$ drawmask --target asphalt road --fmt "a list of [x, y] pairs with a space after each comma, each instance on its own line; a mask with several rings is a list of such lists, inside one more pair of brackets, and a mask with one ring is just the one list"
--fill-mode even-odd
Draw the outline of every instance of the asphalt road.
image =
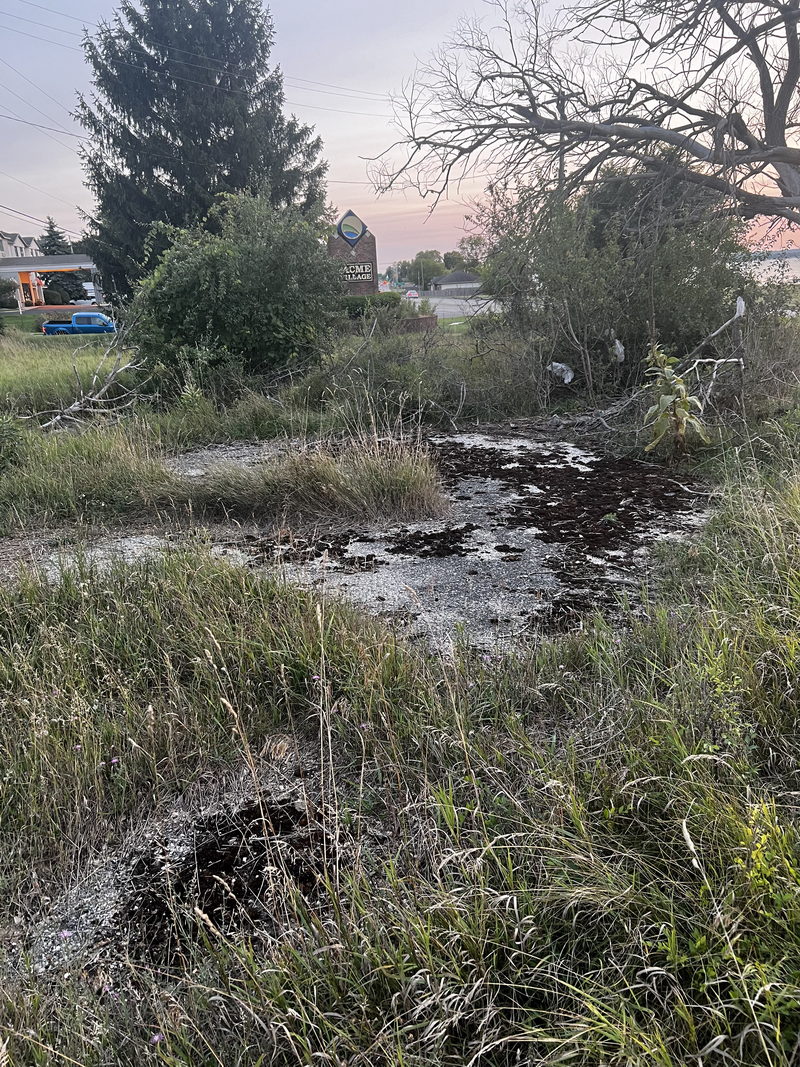
[[462, 317], [467, 318], [473, 315], [495, 310], [494, 302], [481, 297], [477, 298], [459, 298], [444, 296], [438, 296], [434, 294], [424, 294], [424, 298], [428, 300], [434, 308], [436, 315], [440, 318], [453, 318]]

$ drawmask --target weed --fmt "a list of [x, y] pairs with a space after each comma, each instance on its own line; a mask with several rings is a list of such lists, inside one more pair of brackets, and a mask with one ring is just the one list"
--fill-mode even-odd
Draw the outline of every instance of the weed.
[[686, 451], [687, 434], [692, 431], [707, 444], [711, 443], [699, 415], [702, 411], [702, 404], [698, 398], [690, 394], [683, 378], [675, 372], [675, 366], [680, 362], [677, 358], [668, 356], [657, 343], [650, 349], [647, 374], [657, 399], [645, 415], [645, 424], [652, 430], [652, 439], [645, 451], [653, 451], [669, 434], [673, 457], [682, 457]]

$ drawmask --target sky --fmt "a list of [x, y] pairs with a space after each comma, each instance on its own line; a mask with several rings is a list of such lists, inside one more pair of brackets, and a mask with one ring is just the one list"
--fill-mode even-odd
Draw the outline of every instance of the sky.
[[[481, 12], [481, 0], [405, 0], [401, 3], [366, 3], [362, 0], [275, 0], [270, 6], [277, 34], [272, 60], [283, 69], [288, 110], [316, 129], [323, 139], [325, 156], [330, 163], [328, 195], [339, 215], [352, 208], [376, 236], [381, 269], [422, 249], [451, 250], [465, 234], [464, 218], [479, 187], [462, 189], [430, 213], [430, 202], [411, 192], [377, 197], [367, 180], [367, 159], [385, 150], [396, 138], [389, 98], [413, 74], [416, 63], [447, 38], [461, 16]], [[89, 75], [79, 46], [83, 23], [89, 28], [115, 11], [115, 0], [0, 0], [0, 229], [38, 236], [43, 226], [7, 209], [42, 220], [49, 214], [74, 237], [83, 229], [79, 209], [92, 210], [92, 197], [82, 185], [82, 172], [76, 151], [80, 129], [69, 116], [78, 91], [89, 91]], [[52, 128], [46, 131], [14, 120], [14, 116]]]

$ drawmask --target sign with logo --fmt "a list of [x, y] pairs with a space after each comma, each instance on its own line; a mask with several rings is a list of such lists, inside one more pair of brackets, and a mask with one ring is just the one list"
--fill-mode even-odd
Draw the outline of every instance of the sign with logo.
[[337, 228], [338, 234], [353, 248], [355, 247], [368, 230], [363, 221], [351, 211], [348, 211], [339, 222]]
[[342, 270], [343, 277], [346, 282], [353, 282], [362, 281], [371, 282], [374, 280], [373, 271], [373, 265], [371, 262], [361, 263], [343, 263]]

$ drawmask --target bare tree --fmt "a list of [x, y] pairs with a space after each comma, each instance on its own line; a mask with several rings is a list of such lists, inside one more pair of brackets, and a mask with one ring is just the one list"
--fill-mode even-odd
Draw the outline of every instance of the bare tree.
[[569, 192], [594, 179], [605, 166], [620, 166], [699, 185], [727, 198], [744, 217], [764, 215], [800, 222], [800, 149], [797, 145], [800, 116], [800, 0], [579, 0], [546, 27], [538, 3], [488, 0], [496, 22], [462, 21], [453, 40], [421, 68], [397, 105], [408, 156], [400, 166], [390, 164], [391, 150], [377, 171], [376, 182], [383, 190], [407, 179], [427, 194], [440, 196], [451, 183], [477, 176]]

